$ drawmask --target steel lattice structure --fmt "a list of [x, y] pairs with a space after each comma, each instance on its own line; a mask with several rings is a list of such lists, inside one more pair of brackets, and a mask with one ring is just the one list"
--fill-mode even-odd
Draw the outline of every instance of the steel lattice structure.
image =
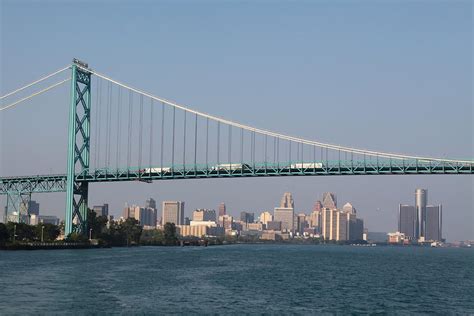
[[[33, 193], [56, 192], [66, 192], [66, 215], [65, 230], [67, 234], [75, 231], [81, 233], [86, 232], [87, 210], [89, 184], [97, 182], [137, 181], [150, 182], [158, 180], [255, 177], [381, 175], [450, 174], [474, 174], [474, 161], [414, 156], [373, 151], [336, 145], [290, 136], [245, 125], [200, 112], [131, 87], [90, 69], [87, 64], [74, 60], [73, 64], [1, 97], [0, 100], [39, 83], [67, 70], [71, 70], [71, 77], [53, 84], [29, 96], [7, 105], [0, 106], [0, 111], [12, 108], [21, 103], [71, 80], [67, 173], [56, 175], [43, 175], [12, 177], [0, 177], [0, 194], [7, 195], [7, 210], [16, 212], [21, 221], [22, 207]], [[92, 77], [97, 80], [96, 100], [94, 106], [92, 98]], [[149, 141], [143, 137], [144, 126], [149, 126]], [[128, 120], [121, 118], [128, 103]], [[90, 118], [97, 115], [96, 126], [92, 127]], [[98, 122], [104, 110], [106, 123]], [[108, 84], [106, 94], [102, 93], [103, 83]], [[139, 111], [137, 124], [134, 120], [137, 107]], [[144, 113], [148, 100], [150, 112]], [[134, 129], [138, 135], [138, 139], [133, 139]], [[111, 146], [115, 146], [115, 162]], [[135, 151], [137, 164], [133, 165]], [[148, 162], [143, 161], [148, 152]], [[118, 95], [114, 98], [114, 87]], [[105, 133], [101, 134], [102, 124]], [[138, 107], [135, 103], [138, 96]]]

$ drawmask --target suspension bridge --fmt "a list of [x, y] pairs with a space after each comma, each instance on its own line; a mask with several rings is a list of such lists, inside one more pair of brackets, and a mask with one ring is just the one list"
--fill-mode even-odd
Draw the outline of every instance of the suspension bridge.
[[[65, 235], [75, 232], [86, 233], [89, 184], [99, 182], [136, 181], [149, 182], [158, 180], [217, 178], [303, 176], [370, 175], [451, 174], [474, 174], [474, 160], [462, 160], [424, 157], [374, 151], [341, 146], [295, 137], [257, 128], [203, 113], [156, 96], [113, 79], [90, 68], [86, 63], [74, 59], [72, 64], [0, 97], [1, 103], [0, 111], [12, 110], [21, 104], [70, 82], [67, 168], [66, 173], [28, 176], [0, 177], [0, 195], [6, 195], [7, 204], [3, 220], [21, 221], [28, 216], [27, 206], [32, 194], [54, 192], [66, 192]], [[36, 87], [40, 89], [24, 97], [17, 96]], [[44, 84], [58, 77], [62, 77], [47, 86]]]

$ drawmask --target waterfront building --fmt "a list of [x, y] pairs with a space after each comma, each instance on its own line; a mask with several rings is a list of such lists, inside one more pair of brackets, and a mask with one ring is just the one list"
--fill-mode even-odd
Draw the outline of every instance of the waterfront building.
[[434, 206], [429, 204], [426, 208], [426, 215], [425, 240], [430, 241], [442, 241], [442, 205]]
[[280, 207], [274, 209], [274, 221], [281, 222], [281, 230], [287, 232], [294, 232], [294, 209], [292, 208], [284, 208]]
[[193, 221], [216, 221], [216, 212], [215, 210], [203, 209], [198, 209], [193, 212]]
[[285, 192], [281, 200], [280, 204], [280, 208], [293, 208], [294, 210], [294, 201], [291, 193], [289, 192]]
[[102, 205], [97, 205], [93, 206], [93, 210], [96, 214], [97, 217], [102, 216], [103, 216], [107, 217], [109, 214], [109, 205], [106, 203]]
[[232, 230], [233, 224], [233, 217], [229, 215], [221, 215], [223, 216], [219, 216], [219, 226], [224, 228], [226, 230], [224, 231]]
[[183, 225], [184, 223], [184, 205], [185, 203], [181, 201], [163, 201], [162, 204], [162, 225], [165, 225], [167, 223], [173, 223], [176, 225]]
[[417, 227], [416, 236], [417, 238], [421, 237], [425, 237], [426, 220], [426, 216], [427, 194], [427, 190], [418, 188], [415, 192], [415, 205], [417, 214], [416, 223], [417, 221], [416, 229]]
[[388, 243], [396, 244], [401, 243], [403, 243], [406, 239], [406, 238], [405, 234], [397, 231], [397, 232], [387, 234], [388, 238]]
[[308, 221], [309, 227], [315, 228], [317, 230], [315, 231], [320, 231], [320, 225], [321, 211], [315, 210], [309, 215], [309, 219]]
[[222, 216], [226, 215], [226, 207], [225, 203], [221, 202], [223, 203], [220, 203], [219, 208], [219, 217]]
[[144, 208], [139, 206], [133, 205], [129, 207], [125, 207], [123, 213], [123, 218], [125, 219], [129, 218], [133, 218], [137, 220], [140, 224], [140, 225], [145, 226], [156, 227], [157, 217], [157, 213], [155, 209], [151, 208]]
[[266, 211], [265, 211], [261, 213], [259, 219], [262, 224], [267, 225], [268, 222], [273, 220], [273, 216], [270, 212]]
[[327, 192], [326, 191], [323, 195], [323, 200], [322, 205], [323, 203], [323, 208], [330, 209], [337, 209], [337, 197], [335, 193]]
[[246, 223], [253, 223], [254, 221], [254, 213], [253, 213], [242, 211], [240, 215], [240, 218], [241, 222]]
[[341, 241], [348, 240], [349, 236], [348, 225], [348, 214], [339, 210], [326, 208], [322, 210], [321, 224], [322, 228], [322, 235], [326, 240], [330, 240]]
[[263, 224], [261, 223], [247, 223], [246, 226], [246, 230], [249, 231], [262, 231], [263, 229]]
[[412, 239], [416, 239], [416, 211], [414, 206], [406, 205], [399, 204], [398, 228], [398, 231], [402, 233], [407, 237]]

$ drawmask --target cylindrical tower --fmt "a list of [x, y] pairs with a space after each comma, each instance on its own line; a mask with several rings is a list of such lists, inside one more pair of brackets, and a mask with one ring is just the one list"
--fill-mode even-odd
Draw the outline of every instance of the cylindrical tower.
[[415, 204], [417, 217], [416, 220], [417, 221], [416, 226], [417, 230], [416, 235], [417, 238], [426, 236], [425, 235], [426, 223], [426, 216], [427, 194], [427, 190], [423, 189], [416, 189], [415, 196]]

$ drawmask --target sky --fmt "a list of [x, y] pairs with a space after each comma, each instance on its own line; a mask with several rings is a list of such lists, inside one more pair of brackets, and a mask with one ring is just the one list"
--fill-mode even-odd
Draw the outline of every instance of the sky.
[[[93, 69], [146, 91], [201, 111], [253, 126], [310, 139], [358, 148], [425, 156], [472, 159], [474, 155], [473, 70], [473, 6], [471, 1], [206, 1], [12, 1], [0, 0], [0, 95], [4, 94], [70, 63], [74, 57], [87, 61]], [[92, 184], [90, 191], [90, 205], [110, 203], [112, 215], [120, 215], [125, 203], [143, 205], [146, 199], [185, 201], [187, 216], [196, 208], [216, 208], [224, 201], [233, 216], [244, 210], [257, 213], [275, 208], [284, 192], [293, 192], [297, 212], [308, 212], [325, 191], [336, 192], [340, 207], [346, 202], [352, 202], [369, 231], [396, 231], [398, 204], [414, 204], [416, 188], [427, 188], [429, 204], [443, 204], [443, 235], [449, 240], [474, 239], [474, 177], [464, 175], [405, 176], [363, 176], [307, 177], [156, 181], [152, 184], [136, 183]], [[0, 112], [0, 175], [24, 175], [65, 172], [67, 151], [68, 87], [64, 87], [8, 111]], [[41, 205], [41, 214], [64, 216], [65, 193], [33, 195]], [[5, 197], [0, 196], [0, 208], [5, 204]]]

